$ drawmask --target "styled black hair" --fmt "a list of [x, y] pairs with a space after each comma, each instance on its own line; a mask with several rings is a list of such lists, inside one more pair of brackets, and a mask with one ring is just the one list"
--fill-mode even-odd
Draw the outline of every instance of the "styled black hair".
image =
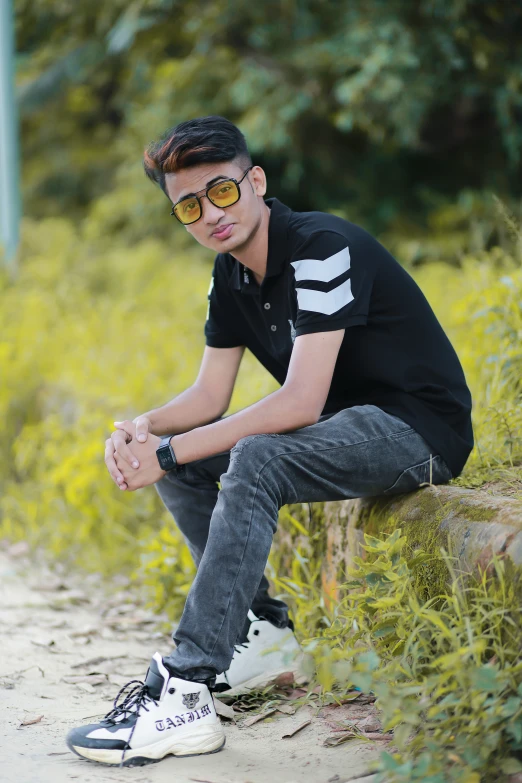
[[166, 194], [165, 175], [203, 163], [227, 162], [236, 159], [246, 166], [253, 165], [244, 136], [237, 126], [222, 116], [211, 115], [182, 122], [167, 131], [160, 140], [150, 143], [144, 151], [144, 167], [146, 175], [154, 182], [159, 185]]

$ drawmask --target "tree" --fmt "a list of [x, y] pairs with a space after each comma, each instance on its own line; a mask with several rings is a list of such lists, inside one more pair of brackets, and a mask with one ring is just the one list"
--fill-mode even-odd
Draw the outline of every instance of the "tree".
[[250, 3], [243, 0], [193, 0], [190, 4], [172, 0], [114, 0], [109, 5], [99, 0], [18, 0], [17, 9], [20, 102], [22, 114], [27, 205], [33, 214], [68, 213], [79, 217], [100, 195], [109, 212], [107, 226], [119, 230], [146, 216], [154, 230], [167, 231], [163, 214], [158, 217], [161, 192], [151, 202], [149, 184], [142, 179], [141, 156], [144, 145], [184, 118], [213, 113], [222, 114], [241, 125], [255, 158], [268, 172], [272, 191], [297, 209], [335, 209], [378, 230], [403, 213], [420, 222], [427, 209], [465, 188], [493, 188], [502, 195], [520, 195], [522, 119], [522, 5], [478, 0], [365, 1], [285, 0]]

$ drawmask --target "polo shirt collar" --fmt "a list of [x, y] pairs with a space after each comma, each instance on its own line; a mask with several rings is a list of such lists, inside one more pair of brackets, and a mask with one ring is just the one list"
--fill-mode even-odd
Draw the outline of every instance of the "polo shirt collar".
[[[282, 272], [288, 255], [287, 251], [288, 245], [288, 225], [292, 210], [276, 198], [270, 198], [264, 200], [271, 210], [268, 229], [268, 249], [267, 266], [265, 278], [274, 277]], [[229, 280], [229, 285], [236, 290], [241, 290], [244, 284], [243, 275], [245, 267], [234, 258], [234, 268]]]

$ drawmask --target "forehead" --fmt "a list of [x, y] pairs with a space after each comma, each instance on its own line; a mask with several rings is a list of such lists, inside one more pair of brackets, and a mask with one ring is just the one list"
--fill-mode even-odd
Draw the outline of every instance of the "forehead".
[[229, 161], [220, 163], [202, 164], [182, 170], [176, 173], [170, 173], [165, 175], [165, 186], [170, 199], [174, 203], [182, 198], [186, 195], [195, 193], [203, 189], [214, 179], [218, 177], [233, 177], [237, 179], [242, 170], [236, 162]]

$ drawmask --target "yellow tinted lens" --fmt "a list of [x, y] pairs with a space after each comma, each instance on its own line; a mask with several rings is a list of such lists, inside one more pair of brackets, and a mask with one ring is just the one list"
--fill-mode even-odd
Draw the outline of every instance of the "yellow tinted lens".
[[238, 188], [235, 182], [227, 180], [228, 181], [221, 181], [208, 190], [208, 198], [218, 207], [225, 207], [237, 202], [239, 195]]
[[187, 198], [177, 204], [174, 210], [176, 215], [182, 223], [192, 223], [200, 217], [200, 206], [198, 200], [195, 198]]

